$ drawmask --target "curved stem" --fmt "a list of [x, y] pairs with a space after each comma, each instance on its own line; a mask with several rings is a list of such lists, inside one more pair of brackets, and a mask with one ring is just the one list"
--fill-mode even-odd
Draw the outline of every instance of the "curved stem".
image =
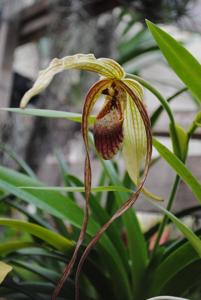
[[[168, 217], [165, 215], [159, 227], [159, 228], [156, 240], [154, 246], [154, 248], [151, 255], [151, 261], [155, 255], [158, 248], [161, 237], [163, 233], [165, 227], [167, 223]], [[178, 175], [176, 175], [174, 183], [172, 187], [172, 189], [169, 198], [168, 203], [166, 208], [169, 212], [171, 210], [177, 190], [178, 187], [180, 182], [180, 176]], [[188, 136], [188, 138], [184, 155], [183, 162], [185, 163], [187, 157], [189, 144], [190, 136]]]
[[187, 134], [188, 136], [188, 138], [189, 140], [197, 128], [198, 127], [198, 123], [200, 123], [201, 121], [201, 111], [199, 112], [198, 112], [194, 120], [188, 130]]
[[176, 97], [185, 92], [189, 90], [188, 89], [187, 87], [184, 87], [182, 88], [169, 97], [167, 98], [167, 102], [169, 102]]
[[161, 93], [150, 84], [146, 81], [140, 77], [139, 76], [127, 73], [126, 72], [126, 77], [129, 78], [133, 79], [137, 81], [147, 89], [158, 98], [158, 99], [163, 106], [167, 113], [169, 117], [171, 123], [175, 123], [174, 117], [171, 109], [168, 103], [165, 98], [161, 95]]
[[[160, 105], [153, 113], [150, 119], [151, 121], [152, 128], [154, 127], [159, 117], [163, 111], [163, 105]], [[166, 99], [166, 101], [169, 103], [170, 102], [177, 97], [188, 90], [188, 88], [187, 87], [183, 87], [183, 88], [179, 90]]]

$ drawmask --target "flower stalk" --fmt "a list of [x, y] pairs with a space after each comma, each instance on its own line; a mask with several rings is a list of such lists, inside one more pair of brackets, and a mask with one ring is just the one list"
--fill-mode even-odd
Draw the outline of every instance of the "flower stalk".
[[[89, 89], [84, 102], [82, 117], [82, 135], [86, 153], [84, 175], [85, 197], [85, 206], [83, 223], [77, 243], [75, 247], [74, 252], [61, 277], [52, 296], [52, 300], [56, 299], [63, 285], [70, 274], [73, 267], [77, 259], [78, 253], [86, 232], [88, 222], [90, 205], [89, 201], [91, 189], [91, 167], [88, 136], [89, 126], [89, 117], [95, 104], [102, 95], [106, 98], [103, 107], [97, 115], [93, 129], [95, 145], [100, 156], [104, 159], [112, 159], [117, 152], [122, 148], [122, 153], [128, 173], [132, 180], [136, 186], [136, 190], [129, 198], [100, 229], [95, 235], [86, 248], [78, 264], [76, 275], [76, 299], [79, 300], [79, 276], [82, 266], [91, 250], [113, 221], [120, 217], [123, 214], [134, 204], [143, 189], [144, 184], [148, 173], [152, 150], [152, 138], [150, 121], [145, 107], [143, 103], [143, 91], [141, 85], [132, 78], [125, 78], [125, 74], [124, 70], [118, 63], [111, 59], [103, 58], [97, 59], [91, 54], [86, 55], [82, 54], [78, 54], [73, 56], [68, 56], [61, 59], [54, 59], [50, 64], [48, 68], [40, 72], [38, 78], [33, 86], [24, 96], [21, 101], [20, 107], [24, 109], [32, 97], [45, 89], [50, 83], [54, 76], [58, 73], [68, 69], [73, 69], [87, 70], [97, 73], [102, 77]], [[140, 178], [140, 171], [143, 165], [144, 171], [142, 178]]]

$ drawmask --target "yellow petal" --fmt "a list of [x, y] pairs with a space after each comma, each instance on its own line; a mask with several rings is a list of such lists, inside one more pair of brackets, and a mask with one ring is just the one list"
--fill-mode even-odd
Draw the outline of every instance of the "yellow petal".
[[138, 96], [141, 101], [143, 101], [144, 96], [144, 92], [142, 87], [140, 83], [133, 79], [126, 78], [122, 80], [124, 81], [123, 82]]
[[9, 265], [1, 261], [0, 262], [0, 283], [2, 283], [7, 275], [12, 269], [13, 268]]
[[[133, 181], [137, 186], [139, 179], [140, 171], [142, 167], [142, 163], [144, 162], [147, 150], [147, 140], [144, 122], [138, 109], [135, 103], [130, 95], [128, 95], [126, 103], [124, 120], [123, 127], [124, 140], [123, 143], [123, 155], [127, 171]], [[131, 80], [125, 80], [124, 81], [132, 90], [139, 98], [142, 101], [143, 92], [141, 86], [137, 83]]]
[[[127, 112], [130, 117], [130, 125], [128, 121], [124, 123], [124, 135], [123, 154], [127, 171], [129, 175], [135, 184], [138, 184], [140, 172], [142, 166], [145, 159], [147, 148], [147, 141], [145, 129], [143, 120], [136, 106], [130, 97], [130, 101], [128, 101], [126, 106]], [[128, 85], [139, 98], [143, 102], [143, 90], [141, 85], [137, 81], [130, 79], [124, 79], [123, 81]], [[142, 191], [144, 195], [156, 201], [163, 201], [162, 197], [154, 194], [143, 187]], [[133, 129], [132, 126], [132, 118], [133, 120]]]
[[45, 69], [39, 72], [38, 78], [31, 89], [27, 91], [21, 101], [20, 106], [21, 108], [25, 108], [31, 98], [39, 93], [45, 89], [50, 83], [53, 78], [56, 74], [69, 69], [74, 69], [85, 70], [95, 72], [104, 77], [109, 78], [113, 78], [120, 79], [124, 77], [125, 75], [123, 68], [116, 62], [114, 60], [106, 58], [102, 58], [96, 59], [93, 54], [77, 54], [72, 56], [67, 56], [63, 58], [59, 59], [56, 58], [52, 60], [49, 66]]

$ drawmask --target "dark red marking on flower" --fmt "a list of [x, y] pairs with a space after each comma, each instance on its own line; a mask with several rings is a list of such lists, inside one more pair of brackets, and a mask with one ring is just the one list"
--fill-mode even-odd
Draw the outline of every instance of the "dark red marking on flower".
[[100, 112], [97, 116], [94, 126], [94, 139], [96, 148], [101, 157], [107, 160], [112, 158], [119, 150], [122, 144], [123, 138], [123, 116], [121, 104], [116, 96], [107, 96], [106, 103], [103, 107]]

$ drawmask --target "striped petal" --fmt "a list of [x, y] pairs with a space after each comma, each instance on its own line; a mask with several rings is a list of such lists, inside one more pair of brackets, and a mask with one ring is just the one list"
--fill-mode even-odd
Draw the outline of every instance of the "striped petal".
[[[140, 184], [139, 183], [140, 171], [142, 167], [142, 164], [145, 160], [146, 155], [147, 151], [147, 139], [145, 127], [143, 119], [131, 95], [127, 93], [127, 99], [126, 103], [124, 120], [123, 127], [123, 133], [124, 137], [123, 144], [123, 156], [128, 173], [131, 178], [136, 185]], [[133, 80], [127, 79], [122, 80], [133, 92], [142, 102], [143, 96], [143, 91], [141, 87], [138, 83]]]
[[29, 101], [32, 97], [38, 94], [46, 88], [50, 83], [55, 75], [65, 70], [71, 69], [75, 69], [91, 71], [97, 73], [102, 76], [111, 79], [122, 79], [125, 75], [123, 68], [116, 62], [114, 60], [106, 58], [102, 58], [96, 59], [93, 54], [77, 54], [72, 56], [67, 56], [60, 59], [56, 58], [52, 60], [49, 66], [45, 69], [39, 72], [38, 78], [31, 89], [27, 91], [21, 101], [20, 107], [25, 108]]

